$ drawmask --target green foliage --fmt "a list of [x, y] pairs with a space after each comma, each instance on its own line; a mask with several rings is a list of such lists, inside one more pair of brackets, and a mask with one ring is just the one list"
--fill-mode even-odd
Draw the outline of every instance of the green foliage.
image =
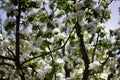
[[1, 77], [5, 76], [5, 72], [1, 70], [0, 71], [0, 77]]
[[[103, 24], [110, 18], [110, 12], [107, 6], [108, 2], [105, 0], [100, 0], [100, 2], [96, 2], [95, 0], [77, 0], [79, 1], [73, 0], [20, 0], [20, 2], [17, 0], [11, 0], [5, 1], [1, 1], [1, 7], [5, 12], [7, 19], [1, 23], [2, 27], [2, 32], [0, 32], [0, 65], [0, 69], [3, 68], [7, 70], [11, 71], [11, 73], [5, 72], [4, 70], [0, 70], [0, 78], [5, 77], [9, 75], [10, 80], [16, 79], [27, 80], [51, 80], [55, 78], [59, 80], [66, 80], [67, 78], [71, 80], [83, 80], [84, 77], [86, 78], [84, 80], [106, 80], [110, 74], [115, 75], [110, 78], [113, 80], [120, 79], [120, 77], [118, 77], [120, 69], [120, 63], [119, 65], [120, 60], [119, 56], [120, 52], [119, 29], [115, 31], [110, 29], [109, 35], [107, 32]], [[86, 74], [82, 74], [87, 70]], [[104, 76], [101, 74], [105, 74]]]
[[36, 52], [31, 52], [30, 55], [33, 55], [31, 56], [35, 57], [39, 54]]

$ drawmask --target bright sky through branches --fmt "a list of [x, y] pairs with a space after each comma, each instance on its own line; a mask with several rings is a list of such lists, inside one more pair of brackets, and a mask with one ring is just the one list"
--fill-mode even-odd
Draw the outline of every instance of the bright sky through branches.
[[[107, 29], [115, 29], [120, 27], [118, 24], [118, 19], [119, 21], [120, 17], [118, 10], [118, 7], [120, 7], [120, 1], [113, 1], [110, 5], [109, 7], [112, 13], [111, 14], [111, 19], [107, 21], [109, 22], [106, 23]], [[3, 23], [6, 18], [7, 18], [5, 13], [4, 12], [0, 10], [0, 17], [4, 18], [3, 19]], [[50, 11], [47, 5], [46, 7], [48, 11], [49, 13]], [[48, 1], [49, 1], [50, 0], [48, 0]]]
[[112, 29], [119, 28], [120, 26], [118, 24], [118, 20], [120, 19], [119, 10], [118, 12], [118, 7], [120, 7], [120, 1], [113, 1], [110, 5], [109, 7], [112, 13], [111, 15], [111, 19], [106, 23], [106, 25], [108, 29]]

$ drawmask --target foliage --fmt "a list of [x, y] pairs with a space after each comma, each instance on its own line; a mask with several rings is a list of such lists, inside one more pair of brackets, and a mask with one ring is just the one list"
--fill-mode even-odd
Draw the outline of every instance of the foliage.
[[2, 0], [0, 3], [0, 12], [3, 12], [7, 18], [1, 17], [0, 22], [1, 31], [0, 34], [0, 80], [4, 79], [7, 80], [65, 80], [120, 80], [120, 63], [119, 65], [120, 59], [120, 29], [113, 30], [107, 31], [104, 23], [110, 19], [110, 11], [108, 7], [111, 4], [112, 0]]

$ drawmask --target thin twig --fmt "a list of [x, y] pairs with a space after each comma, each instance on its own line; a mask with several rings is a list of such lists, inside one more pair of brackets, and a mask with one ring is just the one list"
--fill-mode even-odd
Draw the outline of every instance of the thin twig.
[[95, 52], [97, 48], [98, 42], [100, 36], [99, 32], [101, 31], [99, 30], [96, 42], [95, 46], [93, 50], [92, 61], [93, 63], [94, 60]]
[[53, 72], [55, 75], [55, 80], [57, 79], [56, 74], [56, 68], [54, 58], [51, 51], [50, 46], [48, 44], [48, 48], [51, 53], [50, 54], [50, 55], [52, 59], [53, 71]]
[[15, 55], [13, 51], [8, 48], [7, 48], [10, 53], [12, 53], [12, 54], [15, 58]]

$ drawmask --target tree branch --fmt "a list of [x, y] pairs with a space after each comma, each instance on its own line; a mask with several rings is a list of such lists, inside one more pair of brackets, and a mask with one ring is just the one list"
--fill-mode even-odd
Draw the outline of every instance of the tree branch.
[[82, 32], [81, 30], [82, 26], [79, 25], [78, 20], [75, 25], [77, 35], [79, 39], [79, 44], [80, 42], [79, 47], [82, 54], [82, 57], [84, 61], [85, 68], [83, 73], [83, 77], [82, 80], [88, 80], [89, 74], [90, 73], [89, 69], [89, 65], [90, 63], [89, 59], [85, 46]]
[[4, 65], [11, 66], [13, 69], [14, 67], [14, 65], [7, 63], [0, 63], [0, 65]]
[[[51, 52], [40, 52], [43, 53], [43, 54], [37, 56], [29, 59], [22, 62], [21, 65], [24, 65], [26, 63], [30, 61], [39, 58], [40, 57], [48, 55], [49, 53], [51, 53]], [[53, 51], [52, 51], [53, 52]]]
[[25, 77], [22, 67], [20, 63], [20, 36], [19, 32], [20, 26], [21, 12], [22, 11], [21, 7], [22, 5], [21, 0], [17, 0], [17, 2], [18, 10], [17, 8], [18, 14], [16, 16], [16, 32], [15, 36], [16, 42], [15, 49], [16, 47], [15, 54], [15, 64], [17, 69], [20, 70], [21, 70], [22, 73], [20, 74], [19, 75], [21, 79], [22, 80], [26, 80]]
[[56, 74], [56, 70], [55, 61], [53, 56], [49, 45], [48, 44], [48, 48], [51, 53], [50, 54], [50, 55], [52, 59], [53, 71], [53, 72], [55, 76], [55, 80], [57, 79]]
[[91, 44], [94, 38], [95, 34], [92, 34], [92, 35], [89, 41], [89, 44]]
[[12, 53], [12, 54], [15, 58], [15, 55], [13, 51], [8, 48], [7, 48], [10, 53]]
[[1, 56], [0, 54], [0, 58], [3, 59], [14, 61], [15, 61], [14, 58], [7, 57], [5, 56]]
[[97, 38], [94, 49], [93, 50], [92, 61], [93, 63], [94, 60], [95, 52], [97, 48], [99, 37], [100, 35], [99, 34], [100, 30], [99, 30]]

